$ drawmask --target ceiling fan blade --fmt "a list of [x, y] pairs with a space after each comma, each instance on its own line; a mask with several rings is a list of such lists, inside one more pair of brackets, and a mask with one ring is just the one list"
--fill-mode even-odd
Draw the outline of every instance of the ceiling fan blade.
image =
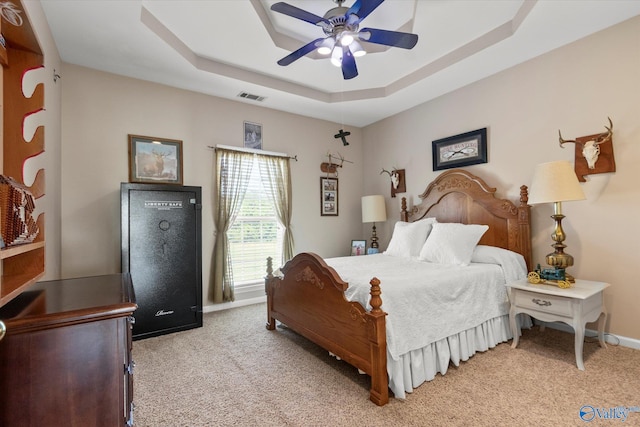
[[355, 58], [348, 47], [344, 47], [343, 50], [342, 66], [342, 70], [343, 76], [345, 80], [355, 78], [358, 74], [356, 65]]
[[392, 31], [370, 28], [362, 28], [358, 34], [358, 36], [361, 40], [372, 43], [408, 49], [412, 49], [416, 44], [418, 40], [418, 35], [410, 33]]
[[345, 14], [346, 18], [351, 15], [355, 15], [359, 18], [352, 23], [358, 23], [368, 16], [372, 12], [385, 0], [357, 0], [348, 10]]
[[330, 25], [329, 21], [324, 18], [296, 7], [283, 2], [279, 2], [271, 5], [271, 10], [308, 22], [317, 25], [322, 22], [323, 23]]
[[291, 53], [278, 61], [277, 63], [282, 66], [286, 66], [306, 55], [311, 52], [317, 48], [317, 44], [325, 38], [319, 38], [303, 46], [297, 50]]

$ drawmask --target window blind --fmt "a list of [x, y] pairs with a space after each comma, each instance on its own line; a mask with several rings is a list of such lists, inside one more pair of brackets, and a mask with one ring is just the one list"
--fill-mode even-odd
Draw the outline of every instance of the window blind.
[[[275, 260], [280, 260], [282, 256], [282, 248], [283, 230], [278, 221], [272, 200], [263, 187], [260, 176], [259, 167], [256, 160], [245, 167], [252, 169], [240, 172], [250, 174], [246, 192], [238, 215], [227, 233], [232, 264], [234, 285], [239, 286], [256, 283], [262, 281], [265, 274], [267, 257], [271, 257]], [[227, 165], [232, 169], [238, 165]]]

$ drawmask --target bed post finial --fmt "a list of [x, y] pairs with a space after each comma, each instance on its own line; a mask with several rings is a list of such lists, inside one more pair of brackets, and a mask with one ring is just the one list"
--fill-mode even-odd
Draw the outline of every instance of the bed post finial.
[[528, 203], [528, 188], [526, 185], [522, 185], [520, 188], [520, 201], [521, 205], [527, 205]]
[[381, 296], [380, 280], [375, 277], [370, 280], [370, 302], [371, 308], [370, 312], [366, 314], [368, 320], [372, 325], [368, 332], [370, 341], [371, 361], [371, 379], [370, 400], [380, 406], [385, 405], [389, 399], [388, 380], [386, 368], [387, 368], [386, 350], [386, 328], [385, 321], [386, 313], [381, 309], [382, 301]]
[[370, 292], [371, 297], [370, 302], [372, 308], [371, 313], [380, 313], [382, 312], [381, 308], [382, 302], [381, 296], [380, 280], [375, 277], [371, 279], [370, 284], [371, 285]]
[[267, 275], [267, 279], [273, 278], [273, 268], [272, 266], [273, 262], [272, 257], [268, 257], [267, 260], [267, 270], [266, 268]]
[[408, 222], [408, 215], [407, 206], [406, 197], [402, 197], [401, 204], [401, 220], [404, 222]]
[[528, 271], [533, 269], [532, 251], [531, 242], [531, 231], [530, 208], [528, 204], [528, 188], [525, 184], [520, 187], [520, 204], [518, 207], [518, 243], [519, 251], [525, 259]]
[[267, 275], [265, 278], [265, 292], [267, 296], [267, 317], [266, 330], [276, 330], [276, 320], [272, 313], [273, 311], [273, 300], [274, 292], [273, 288], [274, 286], [273, 266], [272, 257], [268, 257], [267, 260], [267, 270], [266, 268]]

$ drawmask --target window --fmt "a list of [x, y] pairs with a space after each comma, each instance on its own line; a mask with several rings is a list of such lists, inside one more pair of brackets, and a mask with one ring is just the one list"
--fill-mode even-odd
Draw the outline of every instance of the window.
[[278, 221], [274, 207], [273, 202], [263, 187], [257, 162], [253, 162], [247, 190], [238, 215], [227, 233], [234, 283], [235, 287], [261, 282], [266, 274], [266, 260], [269, 256], [278, 261], [282, 258], [282, 248], [283, 230]]
[[293, 257], [294, 250], [291, 226], [291, 183], [289, 157], [285, 155], [264, 154], [251, 151], [216, 147], [216, 193], [214, 199], [214, 218], [216, 226], [216, 241], [214, 249], [213, 278], [212, 294], [214, 302], [234, 301], [234, 286], [260, 283], [266, 273], [266, 258], [271, 257], [275, 266], [279, 266]]

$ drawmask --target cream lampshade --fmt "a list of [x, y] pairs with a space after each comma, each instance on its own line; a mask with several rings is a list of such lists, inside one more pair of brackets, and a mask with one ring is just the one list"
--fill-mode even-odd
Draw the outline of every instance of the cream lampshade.
[[[573, 256], [564, 253], [564, 241], [566, 237], [562, 228], [561, 222], [564, 217], [562, 213], [561, 202], [582, 200], [586, 198], [571, 164], [567, 161], [554, 161], [536, 166], [530, 190], [529, 203], [533, 204], [554, 203], [554, 215], [550, 216], [555, 220], [555, 229], [552, 235], [555, 251], [546, 256], [546, 263], [553, 267], [565, 269], [573, 265]], [[570, 281], [571, 276], [567, 276]]]
[[378, 248], [378, 244], [377, 240], [375, 222], [383, 222], [387, 220], [386, 211], [386, 205], [384, 196], [380, 195], [362, 196], [362, 222], [367, 223], [372, 222], [373, 224], [371, 242], [371, 248]]

